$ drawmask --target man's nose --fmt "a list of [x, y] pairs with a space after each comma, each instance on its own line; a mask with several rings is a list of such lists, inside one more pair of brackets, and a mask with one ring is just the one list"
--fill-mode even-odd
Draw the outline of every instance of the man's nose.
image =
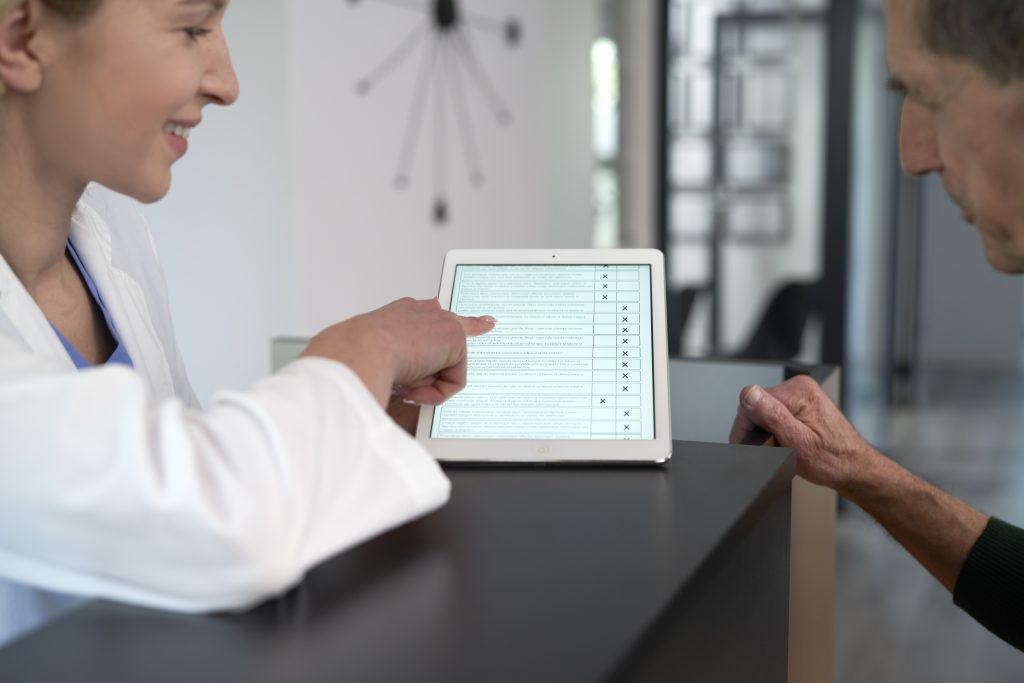
[[932, 114], [922, 105], [905, 100], [902, 106], [899, 135], [899, 151], [901, 166], [906, 174], [917, 176], [943, 170]]

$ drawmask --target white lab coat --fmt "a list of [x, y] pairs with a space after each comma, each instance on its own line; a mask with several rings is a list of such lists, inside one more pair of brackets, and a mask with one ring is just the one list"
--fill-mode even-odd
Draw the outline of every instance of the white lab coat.
[[242, 608], [296, 584], [307, 569], [335, 553], [443, 505], [450, 485], [433, 458], [386, 415], [355, 375], [345, 365], [324, 359], [301, 359], [244, 392], [221, 392], [203, 411], [192, 392], [174, 337], [163, 276], [148, 229], [130, 201], [103, 188], [90, 185], [74, 214], [71, 237], [135, 365], [134, 371], [120, 365], [77, 371], [46, 319], [5, 262], [0, 257], [0, 642], [40, 621], [76, 596], [102, 597], [173, 610], [204, 611]]

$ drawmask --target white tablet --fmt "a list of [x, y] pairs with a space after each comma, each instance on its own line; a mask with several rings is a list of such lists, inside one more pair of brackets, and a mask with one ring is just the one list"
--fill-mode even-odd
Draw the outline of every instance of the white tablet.
[[457, 462], [512, 463], [663, 463], [671, 457], [664, 267], [659, 250], [532, 250], [450, 251], [445, 258], [439, 296], [442, 306], [463, 316], [491, 315], [499, 321], [491, 333], [468, 340], [468, 379], [466, 388], [442, 406], [422, 408], [416, 436], [438, 460]]

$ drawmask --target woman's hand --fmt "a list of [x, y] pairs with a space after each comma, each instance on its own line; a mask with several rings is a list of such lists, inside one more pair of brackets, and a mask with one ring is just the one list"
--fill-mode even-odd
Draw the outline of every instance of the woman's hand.
[[436, 405], [442, 403], [463, 388], [466, 382], [466, 336], [480, 336], [494, 328], [495, 321], [490, 317], [472, 318], [461, 317], [444, 310], [436, 299], [422, 301], [407, 298], [327, 328], [312, 339], [302, 355], [330, 358], [348, 365], [360, 378], [382, 406], [386, 407], [394, 389], [410, 402]]
[[402, 398], [397, 395], [393, 395], [386, 409], [388, 414], [394, 422], [412, 436], [416, 435], [419, 417], [421, 408], [417, 405], [408, 403], [406, 399]]

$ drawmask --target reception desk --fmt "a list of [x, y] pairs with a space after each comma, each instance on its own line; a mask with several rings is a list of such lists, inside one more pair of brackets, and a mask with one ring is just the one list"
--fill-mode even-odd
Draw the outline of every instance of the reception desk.
[[[675, 441], [673, 459], [663, 467], [609, 468], [451, 468], [452, 501], [442, 510], [318, 565], [297, 588], [244, 614], [202, 616], [173, 614], [99, 601], [91, 603], [0, 650], [0, 681], [39, 681], [463, 681], [826, 681], [832, 678], [832, 582], [834, 578], [834, 496], [794, 479], [795, 454], [787, 449], [723, 443], [743, 384], [780, 382], [786, 371], [782, 366], [673, 361], [673, 433], [701, 441]], [[813, 372], [832, 391], [838, 390], [836, 373], [824, 367]]]

